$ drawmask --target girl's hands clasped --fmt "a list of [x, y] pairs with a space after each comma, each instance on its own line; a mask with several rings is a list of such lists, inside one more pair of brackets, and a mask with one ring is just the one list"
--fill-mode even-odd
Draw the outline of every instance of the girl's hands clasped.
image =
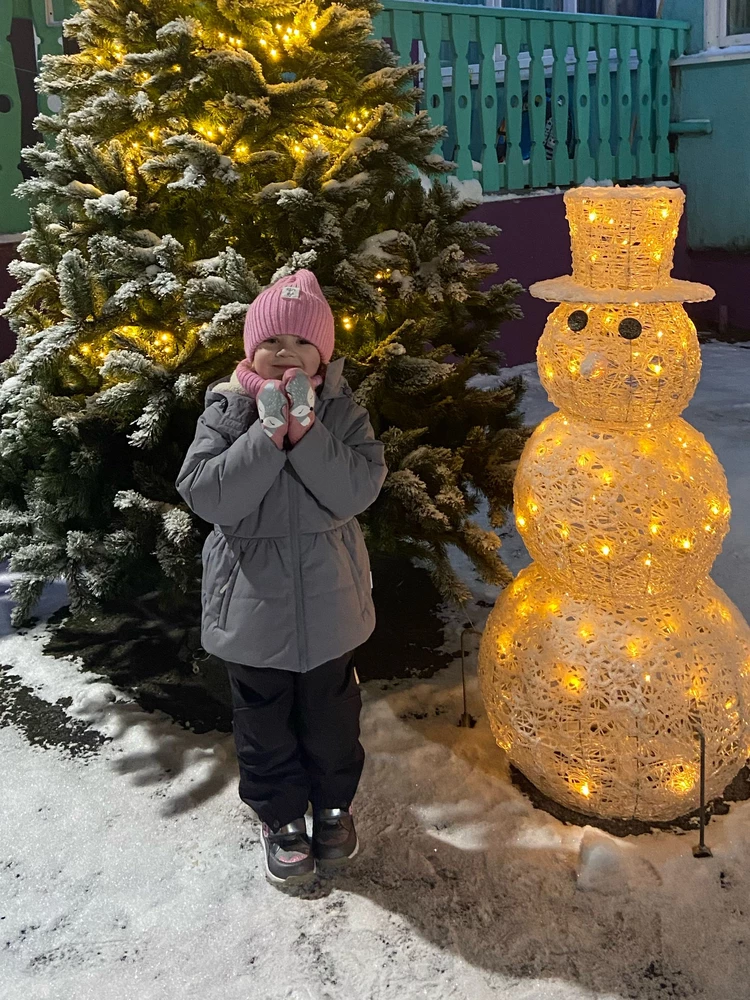
[[313, 425], [315, 418], [314, 408], [315, 392], [312, 382], [305, 372], [299, 368], [290, 368], [284, 374], [281, 380], [269, 380], [264, 383], [256, 398], [259, 417], [265, 433], [281, 451], [284, 447], [284, 438], [288, 435], [289, 442], [293, 447]]

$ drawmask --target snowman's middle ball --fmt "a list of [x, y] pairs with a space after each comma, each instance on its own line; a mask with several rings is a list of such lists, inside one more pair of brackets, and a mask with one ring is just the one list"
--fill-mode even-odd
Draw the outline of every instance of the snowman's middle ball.
[[566, 591], [582, 599], [615, 596], [647, 601], [691, 588], [710, 571], [728, 529], [730, 506], [725, 475], [712, 448], [697, 430], [680, 418], [654, 429], [630, 429], [613, 433], [611, 429], [557, 412], [542, 421], [528, 441], [518, 466], [514, 486], [516, 523], [530, 554], [552, 574]]

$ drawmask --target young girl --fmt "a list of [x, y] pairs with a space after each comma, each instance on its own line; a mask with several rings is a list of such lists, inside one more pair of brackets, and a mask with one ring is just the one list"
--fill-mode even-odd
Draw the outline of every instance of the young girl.
[[[316, 860], [339, 863], [355, 855], [358, 845], [351, 807], [365, 756], [359, 740], [360, 692], [351, 654], [375, 628], [369, 562], [357, 516], [376, 499], [386, 475], [382, 444], [375, 440], [366, 410], [356, 404], [342, 375], [343, 358], [329, 365], [334, 345], [334, 317], [313, 273], [303, 270], [276, 282], [259, 294], [247, 312], [244, 333], [245, 357], [228, 382], [210, 386], [193, 441], [178, 476], [177, 489], [195, 514], [214, 524], [203, 549], [202, 645], [227, 665], [233, 700], [233, 728], [240, 770], [239, 795], [261, 818], [266, 872], [271, 882], [301, 882], [313, 876]], [[312, 844], [304, 821], [309, 801], [313, 809]]]

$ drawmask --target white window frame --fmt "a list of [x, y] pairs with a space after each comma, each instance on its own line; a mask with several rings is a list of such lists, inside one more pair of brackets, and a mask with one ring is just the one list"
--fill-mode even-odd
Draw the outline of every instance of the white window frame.
[[705, 48], [724, 48], [732, 46], [739, 46], [750, 45], [750, 32], [730, 35], [726, 32], [728, 0], [705, 0], [705, 17], [704, 21], [705, 41]]

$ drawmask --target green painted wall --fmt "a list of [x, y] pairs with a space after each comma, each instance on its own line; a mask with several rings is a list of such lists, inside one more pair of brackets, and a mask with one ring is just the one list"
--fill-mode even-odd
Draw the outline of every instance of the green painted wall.
[[[58, 54], [62, 52], [62, 30], [59, 24], [47, 25], [44, 0], [0, 0], [0, 234], [17, 234], [28, 227], [28, 209], [27, 204], [12, 196], [13, 191], [23, 178], [20, 168], [22, 141], [22, 89], [28, 91], [35, 73], [34, 54], [41, 58], [45, 53]], [[27, 32], [26, 65], [16, 66], [10, 38], [15, 22], [17, 27], [21, 20], [32, 23], [39, 47], [33, 48], [33, 37]], [[52, 0], [53, 19], [58, 20], [72, 15], [78, 9], [74, 0]], [[46, 96], [39, 95], [36, 100], [36, 110], [46, 112], [51, 109]], [[30, 100], [34, 112], [34, 93], [32, 88]], [[19, 90], [19, 75], [23, 81]]]
[[700, 51], [704, 48], [704, 2], [710, 2], [710, 0], [665, 0], [662, 15], [665, 19], [676, 19], [689, 21], [692, 25], [689, 39], [688, 52], [692, 53]]
[[688, 201], [687, 208], [688, 242], [692, 249], [713, 248], [750, 251], [750, 58], [746, 59], [703, 63], [679, 67], [677, 83], [677, 105], [680, 119], [710, 119], [713, 130], [709, 136], [680, 137], [678, 147], [679, 179], [686, 186]]
[[[678, 139], [677, 152], [678, 176], [687, 189], [687, 223], [688, 243], [692, 249], [750, 250], [750, 85], [750, 57], [698, 62], [674, 67], [675, 93], [674, 117], [679, 120], [708, 119], [712, 125], [711, 135], [682, 136]], [[700, 53], [704, 48], [704, 8], [711, 0], [664, 0], [663, 17], [687, 19], [692, 25], [687, 52], [691, 54]]]

